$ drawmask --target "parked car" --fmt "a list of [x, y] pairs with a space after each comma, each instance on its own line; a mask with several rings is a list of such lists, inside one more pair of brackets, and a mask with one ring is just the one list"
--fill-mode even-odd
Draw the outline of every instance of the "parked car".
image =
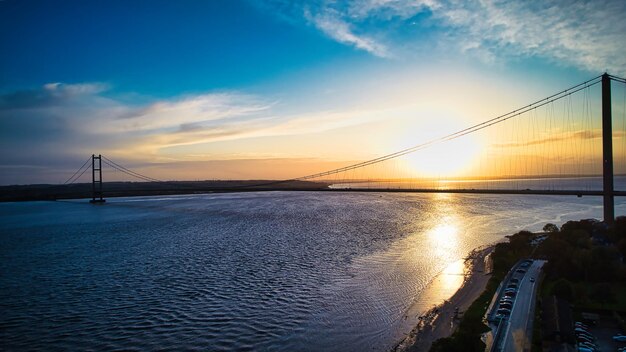
[[589, 342], [581, 342], [578, 344], [584, 345], [591, 348], [597, 348], [597, 345], [595, 343]]
[[498, 315], [499, 314], [510, 315], [511, 311], [510, 309], [505, 308], [501, 308], [497, 310]]
[[499, 309], [503, 308], [506, 309], [511, 310], [512, 308], [512, 304], [503, 303], [505, 304], [499, 304]]
[[529, 281], [532, 283], [535, 282], [535, 278], [533, 277], [531, 277]]
[[613, 336], [613, 340], [615, 341], [622, 342], [626, 342], [626, 335], [623, 335], [620, 334]]
[[585, 337], [592, 340], [593, 341], [595, 341], [595, 337], [591, 334], [587, 332], [585, 332], [575, 331], [576, 336], [580, 336]]
[[576, 337], [580, 337], [588, 339], [592, 342], [594, 342], [596, 340], [594, 336], [589, 333], [579, 332], [575, 332]]
[[593, 343], [594, 341], [590, 338], [583, 336], [577, 336], [576, 339], [579, 342], [584, 342]]

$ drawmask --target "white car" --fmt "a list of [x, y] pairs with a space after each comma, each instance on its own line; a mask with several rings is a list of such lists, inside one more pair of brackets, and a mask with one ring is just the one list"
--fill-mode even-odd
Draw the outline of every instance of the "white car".
[[580, 342], [579, 345], [580, 346], [588, 348], [597, 349], [597, 345], [593, 343], [585, 342]]

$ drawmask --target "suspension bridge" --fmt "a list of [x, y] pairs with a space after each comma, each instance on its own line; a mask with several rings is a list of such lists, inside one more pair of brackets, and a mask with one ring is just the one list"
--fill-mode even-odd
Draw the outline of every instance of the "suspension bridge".
[[[146, 194], [150, 194], [148, 185], [160, 185], [152, 190], [156, 193], [235, 192], [267, 190], [308, 190], [338, 192], [397, 192], [499, 194], [602, 196], [604, 201], [604, 220], [610, 223], [614, 218], [614, 196], [626, 196], [626, 79], [605, 73], [530, 104], [463, 129], [383, 156], [321, 172], [278, 181], [215, 181], [197, 182], [167, 181], [151, 177], [127, 167], [103, 155], [92, 155], [62, 184], [67, 187], [77, 183], [91, 169], [91, 203], [104, 203], [104, 196], [124, 195], [123, 189], [105, 189], [103, 178], [103, 167], [117, 175], [140, 181]], [[448, 150], [468, 162], [453, 166], [454, 170], [442, 170], [435, 174], [424, 172], [420, 167], [432, 162], [446, 166], [446, 153], [440, 150]], [[473, 140], [473, 144], [464, 144], [463, 140]], [[460, 164], [449, 160], [448, 164]]]

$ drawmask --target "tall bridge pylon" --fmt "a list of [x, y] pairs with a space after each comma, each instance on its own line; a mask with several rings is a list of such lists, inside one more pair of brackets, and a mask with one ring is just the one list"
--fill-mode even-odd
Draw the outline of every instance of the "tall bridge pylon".
[[613, 162], [612, 130], [611, 91], [611, 79], [607, 72], [602, 75], [602, 127], [603, 161], [603, 196], [604, 222], [611, 226], [614, 222], [614, 185]]
[[102, 156], [100, 155], [96, 156], [95, 154], [92, 154], [92, 200], [90, 200], [90, 203], [95, 204], [100, 204], [105, 203], [105, 199], [103, 199], [102, 176]]

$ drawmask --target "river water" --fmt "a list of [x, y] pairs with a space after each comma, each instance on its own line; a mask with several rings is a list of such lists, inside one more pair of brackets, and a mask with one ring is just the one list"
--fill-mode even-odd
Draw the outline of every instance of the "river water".
[[[600, 197], [358, 193], [270, 192], [255, 193], [109, 199], [104, 206], [91, 206], [85, 201], [0, 203], [0, 342], [5, 350], [169, 350], [386, 351], [416, 324], [418, 315], [456, 290], [462, 277], [441, 289], [440, 297], [424, 294], [426, 286], [440, 273], [467, 255], [472, 249], [502, 240], [504, 236], [523, 229], [538, 230], [547, 222], [561, 224], [568, 220], [603, 216]], [[626, 203], [618, 197], [617, 214], [626, 214]]]

